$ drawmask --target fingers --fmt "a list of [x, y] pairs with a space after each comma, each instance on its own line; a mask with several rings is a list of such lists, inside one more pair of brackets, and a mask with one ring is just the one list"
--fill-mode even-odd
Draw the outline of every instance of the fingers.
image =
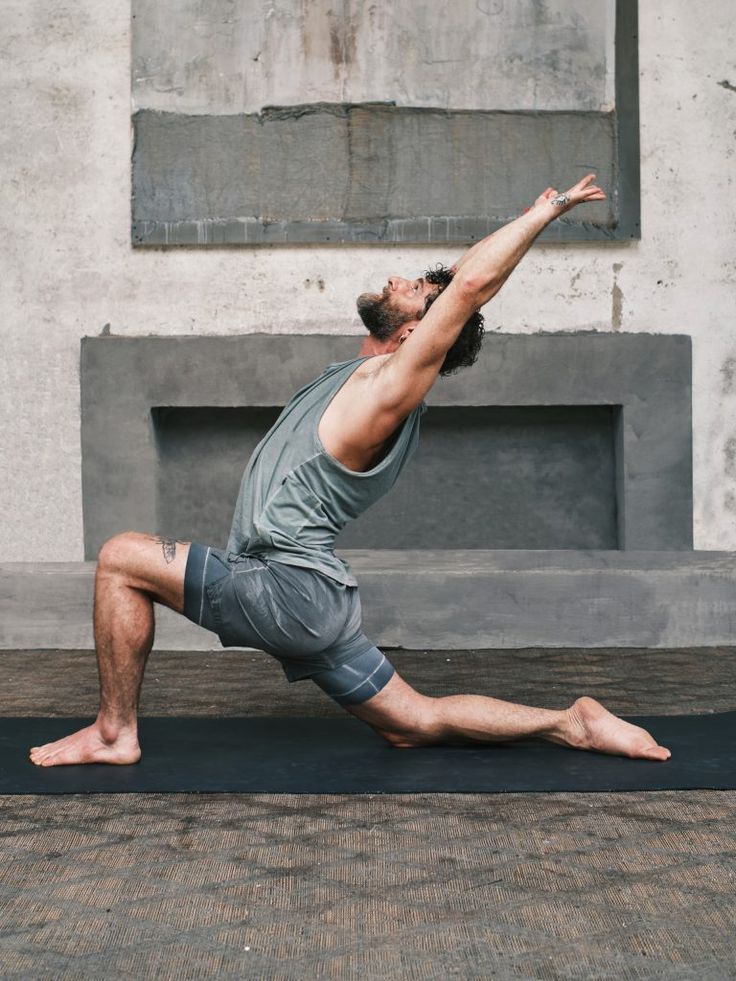
[[567, 193], [575, 204], [584, 203], [606, 199], [606, 195], [602, 188], [593, 183], [596, 176], [593, 172], [587, 174], [572, 188]]
[[580, 183], [585, 196], [586, 200], [601, 200], [606, 198], [605, 192], [599, 186], [592, 183], [594, 180], [596, 175], [591, 173], [587, 175]]
[[567, 192], [571, 196], [581, 197], [589, 188], [596, 175], [594, 173], [590, 173], [585, 176]]

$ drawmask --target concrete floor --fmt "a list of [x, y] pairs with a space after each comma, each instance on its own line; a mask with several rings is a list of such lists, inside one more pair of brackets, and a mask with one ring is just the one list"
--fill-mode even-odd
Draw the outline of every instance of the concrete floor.
[[[0, 976], [4, 978], [644, 978], [736, 978], [736, 791], [608, 794], [422, 795], [371, 796], [283, 795], [133, 795], [0, 798]], [[585, 691], [619, 712], [663, 714], [733, 709], [736, 648], [669, 651], [390, 651], [399, 672], [428, 694], [474, 691], [546, 706], [562, 706]], [[220, 654], [152, 654], [142, 700], [141, 714], [340, 714], [340, 710], [308, 682], [287, 686], [277, 665], [261, 654], [228, 651]], [[90, 652], [20, 652], [0, 653], [3, 675], [0, 712], [5, 715], [92, 715], [96, 708], [96, 669]]]

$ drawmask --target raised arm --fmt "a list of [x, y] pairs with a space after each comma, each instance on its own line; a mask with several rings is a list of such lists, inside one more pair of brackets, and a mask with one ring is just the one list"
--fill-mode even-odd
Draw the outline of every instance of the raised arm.
[[[589, 174], [564, 195], [570, 199], [568, 206], [557, 206], [557, 212], [553, 217], [563, 214], [584, 201], [605, 199], [605, 193], [598, 187], [591, 184], [595, 175]], [[500, 232], [496, 231], [472, 246], [457, 260], [451, 268], [454, 273], [466, 266], [469, 259], [477, 258], [479, 252], [482, 252]], [[537, 200], [535, 207], [543, 201], [549, 201], [559, 193], [549, 186]], [[533, 208], [526, 208], [524, 214], [530, 212]], [[577, 196], [581, 200], [574, 200]]]
[[472, 247], [457, 263], [454, 279], [432, 305], [420, 324], [382, 366], [380, 374], [380, 386], [386, 398], [400, 415], [408, 412], [419, 403], [435, 381], [449, 349], [453, 345], [470, 315], [496, 295], [543, 229], [557, 217], [583, 202], [606, 199], [604, 192], [593, 183], [595, 175], [589, 174], [562, 196], [553, 188], [547, 188], [528, 211]]
[[[594, 182], [595, 174], [589, 174], [563, 195], [559, 195], [555, 189], [547, 188], [524, 214], [474, 245], [452, 266], [456, 274], [461, 273], [478, 291], [479, 307], [490, 300], [500, 289], [541, 231], [556, 218], [580, 204], [585, 202], [605, 199], [605, 194]], [[555, 203], [566, 197], [567, 203]]]

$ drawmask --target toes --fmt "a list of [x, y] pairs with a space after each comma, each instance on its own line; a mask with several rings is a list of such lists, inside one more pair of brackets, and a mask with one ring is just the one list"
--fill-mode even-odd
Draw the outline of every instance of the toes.
[[41, 765], [42, 764], [51, 757], [55, 755], [55, 752], [50, 745], [32, 750], [30, 755], [31, 761], [37, 765]]

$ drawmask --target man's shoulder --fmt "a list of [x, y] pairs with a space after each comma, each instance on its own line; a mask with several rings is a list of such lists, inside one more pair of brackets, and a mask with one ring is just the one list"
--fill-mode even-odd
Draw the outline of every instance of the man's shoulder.
[[386, 444], [414, 406], [398, 411], [391, 399], [391, 391], [385, 379], [385, 367], [390, 364], [393, 353], [367, 357], [352, 372], [347, 380], [333, 396], [321, 416], [318, 425], [318, 436], [324, 449], [351, 471], [364, 472], [378, 464], [387, 450]]

